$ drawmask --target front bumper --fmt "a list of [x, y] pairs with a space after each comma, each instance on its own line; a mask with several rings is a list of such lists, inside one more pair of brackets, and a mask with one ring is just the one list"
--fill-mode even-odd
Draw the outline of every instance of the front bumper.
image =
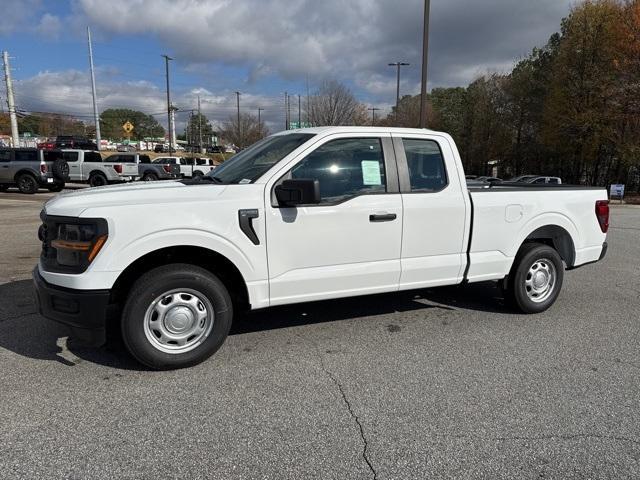
[[61, 287], [47, 283], [42, 277], [37, 266], [33, 271], [33, 275], [36, 303], [40, 314], [46, 318], [66, 325], [70, 328], [73, 335], [83, 343], [94, 346], [99, 346], [105, 343], [106, 335], [106, 326], [108, 315], [110, 299], [110, 290], [78, 290]]

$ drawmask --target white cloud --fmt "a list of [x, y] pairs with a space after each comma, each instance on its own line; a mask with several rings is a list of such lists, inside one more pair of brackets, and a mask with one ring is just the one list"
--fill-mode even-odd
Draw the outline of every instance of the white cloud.
[[[29, 78], [15, 82], [16, 102], [18, 110], [30, 112], [49, 112], [70, 114], [89, 123], [93, 122], [92, 98], [89, 73], [77, 70], [67, 70], [56, 72], [45, 71]], [[153, 115], [160, 123], [166, 126], [166, 91], [147, 81], [121, 81], [117, 79], [118, 70], [110, 69], [99, 69], [97, 76], [101, 79], [97, 86], [99, 111], [109, 108], [129, 108]], [[179, 131], [184, 128], [190, 111], [197, 108], [197, 96], [200, 95], [202, 113], [215, 125], [219, 125], [236, 112], [236, 99], [233, 92], [215, 93], [203, 88], [194, 88], [190, 90], [175, 92], [172, 97], [172, 103], [180, 108], [177, 114], [177, 126]], [[284, 108], [277, 98], [260, 95], [243, 94], [241, 98], [241, 111], [256, 115], [258, 106], [264, 108], [263, 117], [272, 131], [281, 129]]]
[[11, 34], [24, 28], [41, 6], [41, 0], [3, 0], [1, 9], [0, 32], [0, 36]]
[[58, 16], [47, 13], [41, 17], [39, 24], [35, 28], [36, 32], [45, 37], [51, 39], [55, 39], [59, 38], [62, 28], [62, 22]]
[[[250, 81], [259, 81], [264, 75], [275, 74], [285, 79], [320, 78], [331, 76], [354, 81], [372, 94], [389, 92], [382, 83], [391, 81], [394, 75], [386, 65], [393, 60], [409, 61], [414, 67], [406, 70], [406, 77], [415, 85], [420, 77], [422, 0], [404, 0], [400, 2], [385, 0], [299, 0], [147, 0], [77, 0], [77, 11], [86, 17], [86, 21], [106, 35], [138, 33], [152, 33], [183, 65], [217, 62], [248, 68]], [[568, 11], [571, 0], [487, 0], [480, 2], [465, 0], [448, 0], [444, 2], [432, 2], [430, 69], [430, 83], [435, 86], [464, 84], [472, 79], [479, 64], [483, 70], [496, 70], [546, 41], [549, 35], [559, 28], [560, 20]], [[362, 80], [369, 75], [374, 81]]]

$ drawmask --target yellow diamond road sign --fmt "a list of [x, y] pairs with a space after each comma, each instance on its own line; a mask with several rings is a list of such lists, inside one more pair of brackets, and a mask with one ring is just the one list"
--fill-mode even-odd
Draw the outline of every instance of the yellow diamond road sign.
[[133, 131], [134, 127], [134, 126], [131, 122], [127, 121], [122, 125], [123, 130], [127, 133], [131, 133]]

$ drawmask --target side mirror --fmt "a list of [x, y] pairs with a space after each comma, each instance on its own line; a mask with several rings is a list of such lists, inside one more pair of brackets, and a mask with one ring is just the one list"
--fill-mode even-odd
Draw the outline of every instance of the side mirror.
[[320, 192], [319, 181], [316, 179], [297, 179], [293, 180], [285, 180], [279, 185], [275, 186], [275, 194], [279, 205], [287, 207], [292, 207], [297, 205], [316, 204], [320, 203]]

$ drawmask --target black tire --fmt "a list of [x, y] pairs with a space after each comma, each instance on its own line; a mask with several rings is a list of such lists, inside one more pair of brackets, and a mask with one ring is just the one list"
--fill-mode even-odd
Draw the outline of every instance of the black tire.
[[143, 181], [156, 181], [158, 180], [158, 176], [154, 173], [150, 172], [147, 172], [143, 175], [142, 180]]
[[54, 178], [59, 180], [64, 181], [68, 180], [69, 172], [69, 166], [66, 160], [58, 158], [54, 161], [52, 165], [52, 171]]
[[[164, 370], [188, 367], [204, 361], [216, 352], [226, 339], [233, 320], [233, 305], [227, 289], [217, 277], [205, 269], [187, 264], [171, 264], [156, 268], [144, 274], [136, 281], [131, 289], [124, 307], [121, 320], [121, 330], [124, 343], [128, 351], [141, 363], [153, 369]], [[162, 350], [168, 348], [180, 348], [162, 344], [160, 334], [145, 325], [152, 325], [149, 320], [155, 313], [154, 305], [161, 305], [167, 298], [171, 303], [174, 297], [182, 297], [181, 290], [195, 293], [203, 298], [213, 310], [212, 324], [208, 334], [194, 343], [191, 350], [171, 353]], [[166, 325], [165, 318], [160, 319], [156, 316], [157, 325]], [[207, 305], [199, 303], [207, 313]], [[147, 317], [148, 310], [154, 313]]]
[[108, 183], [107, 179], [105, 175], [101, 173], [92, 173], [89, 178], [89, 185], [92, 187], [97, 187], [107, 185]]
[[[522, 246], [515, 259], [513, 266], [506, 283], [505, 298], [512, 307], [523, 313], [539, 313], [545, 311], [554, 304], [560, 292], [562, 286], [564, 273], [564, 264], [557, 251], [548, 245], [537, 243], [527, 243]], [[536, 283], [540, 284], [541, 289], [548, 285], [544, 290], [537, 290]]]
[[34, 176], [28, 173], [23, 173], [18, 176], [16, 180], [17, 185], [20, 192], [24, 194], [33, 194], [37, 193], [39, 186], [38, 182]]
[[195, 178], [203, 176], [203, 172], [202, 172], [198, 170], [193, 172], [192, 177]]
[[1, 184], [0, 185], [0, 192], [6, 192], [7, 190], [10, 186], [11, 185]]
[[65, 186], [65, 183], [61, 182], [59, 183], [55, 183], [51, 185], [48, 185], [47, 188], [50, 192], [54, 192], [55, 193], [59, 192], [63, 190]]

